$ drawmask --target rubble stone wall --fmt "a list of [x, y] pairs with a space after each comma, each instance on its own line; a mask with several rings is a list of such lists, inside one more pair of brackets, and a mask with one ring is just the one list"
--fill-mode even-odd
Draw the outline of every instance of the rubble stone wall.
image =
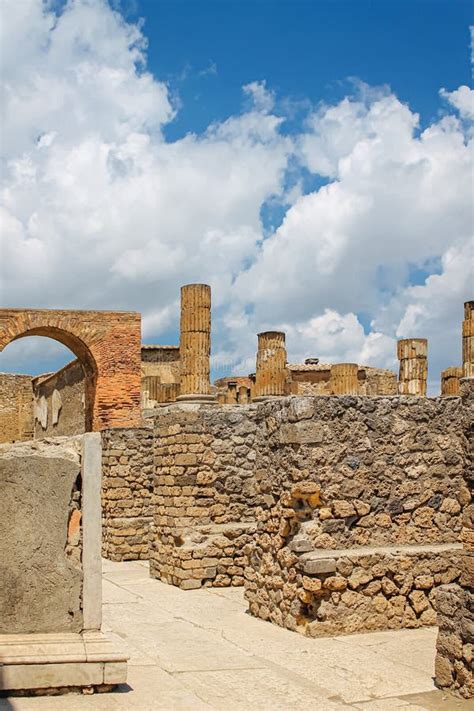
[[466, 698], [474, 698], [474, 505], [473, 501], [474, 483], [474, 378], [461, 380], [461, 391], [466, 413], [467, 457], [465, 472], [465, 493], [463, 512], [461, 539], [463, 548], [460, 565], [460, 573], [459, 582], [439, 588], [437, 600], [439, 632], [437, 642], [437, 652], [435, 666], [436, 684], [441, 688], [450, 690]]
[[260, 474], [256, 468], [258, 430], [256, 420], [256, 406], [235, 406], [230, 409], [217, 406], [200, 406], [177, 404], [161, 408], [155, 419], [155, 476], [153, 500], [153, 526], [150, 551], [150, 566], [152, 576], [185, 589], [207, 586], [243, 585], [244, 568], [243, 548], [252, 540], [256, 527], [255, 511], [257, 506], [265, 504], [268, 495], [256, 485]]
[[8, 373], [0, 373], [0, 443], [29, 440], [33, 438], [33, 399], [32, 380], [31, 376]]
[[391, 397], [342, 397], [291, 398], [261, 404], [257, 416], [261, 434], [258, 467], [262, 474], [257, 486], [274, 504], [259, 506], [254, 514], [259, 526], [256, 538], [244, 549], [247, 562], [245, 587], [252, 614], [312, 636], [358, 630], [433, 625], [437, 586], [458, 580], [460, 572], [460, 552], [461, 512], [469, 497], [463, 478], [466, 461], [464, 409], [460, 398], [438, 399]]
[[106, 430], [102, 432], [102, 512], [103, 521], [102, 538], [103, 555], [108, 559], [118, 561], [127, 560], [148, 559], [148, 544], [151, 516], [151, 496], [153, 469], [153, 429], [144, 427], [130, 429], [126, 428]]

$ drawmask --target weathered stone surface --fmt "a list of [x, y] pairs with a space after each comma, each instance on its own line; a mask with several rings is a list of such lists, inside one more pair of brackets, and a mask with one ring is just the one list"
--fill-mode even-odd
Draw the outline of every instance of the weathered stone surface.
[[78, 631], [82, 628], [81, 594], [82, 578], [80, 547], [80, 466], [80, 438], [60, 438], [40, 443], [0, 445], [0, 581], [0, 632], [19, 633], [33, 632]]

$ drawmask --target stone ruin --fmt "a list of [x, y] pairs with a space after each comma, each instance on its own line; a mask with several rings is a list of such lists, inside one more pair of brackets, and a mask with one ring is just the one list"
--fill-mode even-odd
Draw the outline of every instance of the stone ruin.
[[[24, 655], [18, 635], [27, 635], [30, 648], [35, 634], [58, 633], [79, 637], [85, 666], [97, 663], [87, 645], [101, 627], [96, 606], [93, 627], [87, 626], [88, 581], [86, 547], [85, 483], [76, 479], [80, 442], [94, 436], [101, 447], [102, 555], [112, 560], [149, 559], [151, 576], [185, 590], [206, 587], [244, 586], [250, 614], [310, 637], [438, 625], [436, 684], [466, 697], [474, 697], [474, 546], [473, 461], [474, 363], [474, 302], [465, 303], [462, 366], [442, 371], [440, 397], [426, 397], [427, 340], [409, 338], [398, 342], [399, 374], [349, 363], [327, 365], [314, 359], [302, 365], [287, 363], [284, 333], [273, 331], [259, 334], [255, 374], [210, 381], [211, 297], [209, 286], [196, 284], [182, 287], [180, 347], [139, 346], [139, 315], [94, 312], [0, 311], [0, 348], [19, 336], [42, 332], [71, 346], [79, 361], [56, 374], [28, 381], [24, 376], [4, 377], [0, 413], [10, 438], [26, 441], [0, 445], [2, 487], [13, 475], [26, 490], [26, 481], [42, 483], [50, 467], [53, 487], [56, 467], [67, 473], [64, 492], [48, 511], [59, 531], [45, 551], [42, 563], [58, 581], [59, 607], [65, 611], [53, 621], [25, 549], [7, 564], [7, 579], [30, 582], [6, 587], [0, 598], [4, 622], [0, 636], [0, 689], [85, 685], [105, 688], [124, 679], [126, 660], [105, 641], [98, 668], [81, 682], [63, 666], [54, 676], [53, 655]], [[1, 540], [8, 549], [13, 539], [29, 542], [40, 500], [30, 501], [33, 518], [1, 516]], [[30, 421], [30, 398], [39, 414], [36, 424]], [[33, 624], [32, 610], [38, 610], [41, 630]], [[82, 435], [84, 429], [94, 429], [98, 434]]]

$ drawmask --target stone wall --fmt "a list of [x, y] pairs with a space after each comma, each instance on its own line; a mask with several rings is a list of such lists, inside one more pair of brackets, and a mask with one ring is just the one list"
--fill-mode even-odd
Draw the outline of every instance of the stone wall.
[[77, 632], [82, 630], [83, 622], [82, 599], [82, 562], [81, 438], [59, 438], [37, 442], [0, 445], [0, 581], [0, 633]]
[[153, 526], [150, 550], [150, 567], [152, 576], [185, 589], [207, 586], [243, 585], [244, 567], [243, 547], [251, 540], [256, 528], [255, 509], [267, 500], [266, 493], [257, 489], [259, 473], [255, 470], [258, 434], [255, 406], [236, 406], [229, 408], [179, 404], [161, 408], [155, 418], [155, 474], [153, 500]]
[[31, 376], [6, 373], [0, 373], [0, 443], [29, 440], [33, 438], [33, 396]]
[[144, 428], [106, 430], [102, 432], [102, 498], [103, 526], [102, 531], [103, 555], [110, 560], [125, 560], [148, 559], [148, 544], [151, 515], [150, 509], [153, 471], [153, 429]]
[[417, 626], [433, 623], [437, 586], [458, 580], [460, 572], [460, 549], [461, 511], [466, 495], [463, 478], [466, 461], [462, 399], [320, 397], [316, 398], [293, 398], [265, 403], [257, 410], [261, 435], [258, 467], [266, 474], [257, 485], [276, 503], [257, 508], [258, 534], [244, 551], [249, 562], [246, 572], [246, 594], [252, 614], [312, 636], [361, 630]]
[[35, 423], [34, 434], [35, 438], [80, 434], [85, 431], [85, 386], [84, 373], [81, 365], [78, 360], [74, 360], [58, 371], [44, 376], [39, 376], [32, 380], [35, 403]]
[[[291, 394], [311, 396], [324, 395], [331, 395], [331, 364], [291, 364], [287, 366], [289, 375], [289, 389]], [[359, 366], [357, 375], [358, 385], [357, 394], [366, 396], [387, 395], [396, 395], [398, 391], [397, 378], [396, 374], [390, 370], [364, 366]]]
[[474, 378], [461, 379], [461, 392], [465, 406], [468, 459], [465, 471], [465, 486], [463, 490], [463, 526], [461, 537], [463, 548], [460, 565], [461, 574], [458, 583], [440, 587], [437, 599], [439, 632], [437, 642], [437, 651], [435, 667], [436, 683], [440, 688], [448, 689], [467, 698], [474, 697], [474, 505], [473, 501], [474, 483]]

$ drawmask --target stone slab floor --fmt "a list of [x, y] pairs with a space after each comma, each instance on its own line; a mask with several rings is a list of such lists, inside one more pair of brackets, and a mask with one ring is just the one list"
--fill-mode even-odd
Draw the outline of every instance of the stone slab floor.
[[104, 561], [104, 629], [130, 653], [128, 684], [109, 694], [82, 695], [78, 694], [49, 697], [0, 699], [1, 711], [47, 711], [103, 710], [152, 711], [251, 710], [302, 709], [328, 711], [339, 709], [357, 709], [361, 711], [452, 711], [473, 711], [474, 704], [444, 694], [434, 688], [433, 676], [436, 629], [364, 634], [310, 640], [247, 615], [242, 589], [210, 589], [185, 592], [149, 578], [145, 562], [115, 563]]

